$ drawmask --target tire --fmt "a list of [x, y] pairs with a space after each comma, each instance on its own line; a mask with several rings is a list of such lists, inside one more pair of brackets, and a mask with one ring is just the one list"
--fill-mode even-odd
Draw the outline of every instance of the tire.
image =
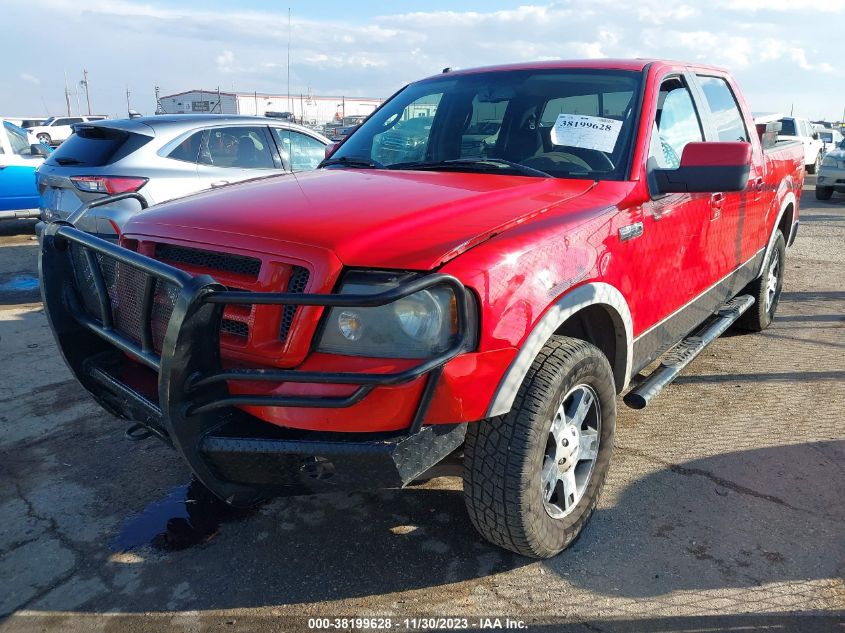
[[755, 303], [735, 322], [738, 328], [750, 331], [761, 331], [765, 329], [771, 324], [778, 305], [783, 285], [783, 280], [786, 248], [785, 239], [781, 231], [777, 229], [777, 235], [772, 249], [763, 268], [763, 272], [760, 277], [749, 284], [741, 294], [749, 294], [754, 297]]
[[815, 193], [815, 199], [825, 201], [830, 200], [833, 194], [833, 187], [822, 187], [816, 186]]
[[42, 142], [48, 144], [46, 145], [50, 145], [52, 141], [50, 135], [46, 133], [40, 133], [37, 135], [37, 139]]
[[[550, 558], [571, 545], [580, 534], [595, 508], [609, 468], [616, 422], [616, 396], [614, 379], [608, 360], [598, 348], [581, 340], [555, 335], [543, 348], [533, 363], [518, 392], [512, 410], [506, 414], [469, 425], [464, 448], [464, 498], [472, 524], [489, 541], [505, 549], [533, 558]], [[574, 496], [561, 493], [575, 489]], [[553, 480], [555, 485], [553, 490], [546, 484]], [[553, 437], [553, 421], [558, 433]], [[584, 411], [584, 416], [571, 414]]]
[[820, 154], [817, 154], [814, 163], [808, 166], [806, 170], [808, 174], [816, 174], [820, 168], [821, 158]]

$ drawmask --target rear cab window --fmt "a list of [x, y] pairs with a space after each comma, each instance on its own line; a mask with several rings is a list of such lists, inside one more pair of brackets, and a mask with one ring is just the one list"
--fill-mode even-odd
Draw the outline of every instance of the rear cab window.
[[728, 83], [721, 77], [698, 75], [697, 78], [711, 113], [711, 119], [716, 128], [718, 142], [750, 142], [750, 137], [736, 99]]

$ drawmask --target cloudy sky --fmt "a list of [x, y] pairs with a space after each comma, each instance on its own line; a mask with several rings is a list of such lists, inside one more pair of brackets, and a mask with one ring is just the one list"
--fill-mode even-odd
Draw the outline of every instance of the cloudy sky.
[[364, 1], [237, 0], [2, 0], [4, 32], [0, 42], [0, 113], [13, 117], [64, 113], [64, 72], [75, 91], [84, 66], [89, 72], [94, 112], [125, 116], [127, 85], [133, 108], [149, 115], [154, 109], [154, 85], [167, 94], [194, 88], [285, 93], [287, 78], [288, 6], [292, 14], [290, 80], [294, 95], [311, 88], [315, 94], [384, 97], [408, 81], [435, 73], [446, 66], [465, 67], [535, 59], [606, 57], [662, 57], [710, 63], [730, 68], [737, 76], [754, 111], [793, 111], [811, 118], [841, 119], [845, 108], [845, 67], [841, 34], [845, 24], [845, 0], [824, 0], [809, 8], [794, 0], [712, 0], [679, 4], [663, 0], [639, 0], [635, 3], [600, 0], [525, 4], [495, 0]]

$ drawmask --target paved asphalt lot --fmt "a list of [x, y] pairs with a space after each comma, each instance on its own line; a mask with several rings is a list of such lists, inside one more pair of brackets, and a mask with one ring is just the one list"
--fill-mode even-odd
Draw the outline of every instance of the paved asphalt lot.
[[714, 344], [648, 409], [638, 413], [621, 406], [614, 459], [605, 492], [589, 527], [574, 547], [551, 561], [535, 562], [490, 547], [472, 532], [455, 478], [441, 478], [405, 491], [340, 493], [277, 499], [244, 516], [227, 515], [188, 489], [189, 473], [176, 455], [152, 439], [137, 444], [123, 439], [123, 426], [93, 404], [60, 361], [35, 289], [36, 249], [30, 222], [0, 224], [0, 632], [74, 630], [277, 631], [305, 628], [308, 623], [288, 616], [472, 616], [507, 616], [525, 621], [533, 631], [552, 631], [567, 621], [575, 631], [842, 630], [845, 607], [845, 201], [840, 195], [828, 203], [815, 202], [811, 188], [803, 197], [802, 225], [796, 246], [789, 251], [783, 300], [774, 327], [759, 335], [728, 334]]

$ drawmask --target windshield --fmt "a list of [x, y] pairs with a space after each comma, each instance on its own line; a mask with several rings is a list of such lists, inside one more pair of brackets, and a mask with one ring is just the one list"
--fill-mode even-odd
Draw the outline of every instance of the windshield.
[[57, 117], [51, 117], [47, 119], [40, 125], [45, 126], [47, 126], [51, 124], [52, 122], [56, 120]]
[[506, 71], [440, 77], [409, 85], [363, 123], [331, 157], [328, 164], [391, 168], [520, 173], [524, 175], [619, 180], [625, 177], [630, 157], [636, 107], [640, 100], [640, 72], [559, 69]]

